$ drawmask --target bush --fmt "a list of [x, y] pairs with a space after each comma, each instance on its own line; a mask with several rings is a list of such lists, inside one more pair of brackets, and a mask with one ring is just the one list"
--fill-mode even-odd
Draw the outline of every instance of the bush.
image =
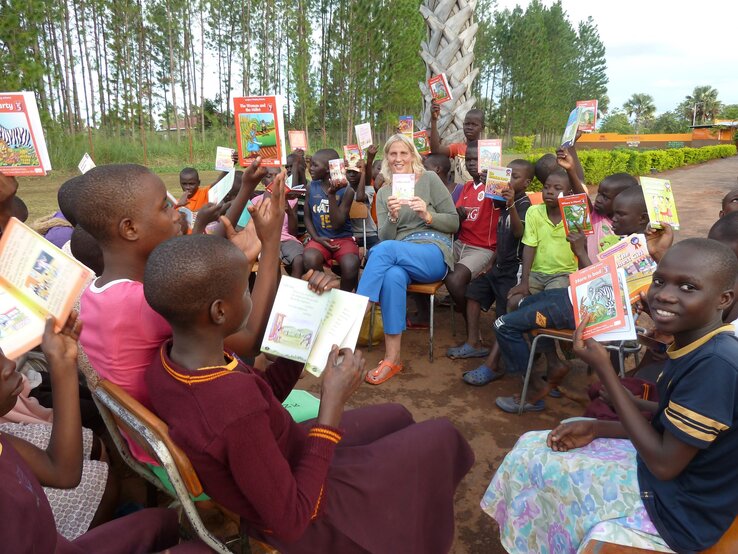
[[516, 153], [528, 154], [532, 151], [535, 138], [535, 135], [531, 135], [527, 136], [513, 136], [512, 138], [513, 144], [512, 151]]
[[[596, 184], [602, 181], [606, 176], [620, 172], [626, 172], [635, 176], [650, 174], [652, 169], [659, 172], [684, 166], [702, 163], [714, 159], [723, 158], [736, 155], [736, 145], [717, 145], [698, 148], [687, 148], [656, 150], [652, 150], [640, 152], [632, 149], [598, 150], [588, 150], [578, 151], [578, 155], [584, 171], [587, 184]], [[539, 181], [535, 180], [528, 189], [532, 191], [540, 191], [542, 186]], [[533, 163], [541, 156], [537, 155], [530, 155], [526, 158]]]

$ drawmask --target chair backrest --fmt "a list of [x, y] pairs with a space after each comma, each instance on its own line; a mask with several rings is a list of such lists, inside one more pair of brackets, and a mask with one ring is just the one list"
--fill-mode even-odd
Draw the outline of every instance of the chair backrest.
[[101, 379], [92, 392], [97, 402], [109, 410], [118, 426], [159, 462], [165, 470], [182, 508], [199, 538], [215, 551], [222, 554], [229, 554], [230, 550], [216, 537], [209, 532], [203, 523], [192, 499], [203, 493], [203, 488], [191, 463], [186, 455], [170, 438], [167, 425], [154, 414], [114, 383]]
[[[117, 385], [107, 380], [101, 379], [97, 388], [98, 396], [111, 412], [118, 426], [124, 430], [126, 434], [154, 458], [161, 462], [162, 453], [168, 453], [190, 494], [195, 497], [203, 494], [203, 489], [192, 465], [185, 453], [172, 440], [168, 433], [168, 426], [154, 414]], [[100, 395], [101, 390], [106, 395]]]
[[352, 219], [365, 219], [369, 214], [369, 209], [365, 203], [361, 202], [353, 201], [350, 208], [349, 217]]

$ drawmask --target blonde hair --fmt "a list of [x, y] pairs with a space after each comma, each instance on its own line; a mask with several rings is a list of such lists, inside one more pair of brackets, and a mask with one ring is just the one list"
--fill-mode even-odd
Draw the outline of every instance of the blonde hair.
[[412, 166], [413, 172], [417, 176], [421, 175], [426, 171], [422, 163], [422, 159], [415, 146], [413, 141], [406, 136], [398, 133], [390, 137], [386, 142], [384, 148], [384, 156], [382, 161], [381, 172], [384, 179], [385, 183], [392, 183], [392, 173], [389, 166], [388, 153], [391, 146], [396, 142], [402, 142], [410, 150], [412, 157]]
[[74, 227], [66, 219], [55, 217], [55, 213], [50, 215], [44, 216], [36, 220], [32, 223], [31, 228], [39, 234], [43, 236], [52, 228], [57, 227]]

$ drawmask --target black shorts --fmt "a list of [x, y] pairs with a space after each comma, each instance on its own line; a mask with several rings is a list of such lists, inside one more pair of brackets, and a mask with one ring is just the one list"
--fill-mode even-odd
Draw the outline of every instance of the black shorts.
[[467, 287], [465, 295], [467, 299], [473, 300], [479, 303], [483, 311], [488, 311], [492, 304], [496, 302], [496, 315], [499, 317], [506, 314], [507, 302], [507, 296], [511, 288], [517, 285], [519, 265], [510, 266], [501, 268], [495, 264], [492, 269], [471, 281]]

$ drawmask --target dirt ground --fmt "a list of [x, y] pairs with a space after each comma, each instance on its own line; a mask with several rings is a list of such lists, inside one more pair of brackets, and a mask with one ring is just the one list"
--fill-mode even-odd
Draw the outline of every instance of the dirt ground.
[[[465, 336], [462, 317], [456, 316], [456, 337], [452, 335], [448, 307], [436, 307], [435, 362], [428, 362], [428, 332], [420, 330], [407, 331], [403, 336], [405, 371], [378, 387], [366, 385], [360, 388], [350, 402], [354, 407], [384, 402], [397, 402], [406, 406], [417, 420], [446, 416], [456, 425], [471, 444], [476, 456], [476, 463], [461, 485], [456, 497], [457, 523], [456, 540], [452, 551], [456, 554], [497, 554], [503, 552], [495, 522], [480, 510], [479, 502], [495, 470], [521, 434], [531, 430], [550, 429], [561, 419], [582, 414], [582, 405], [568, 399], [546, 399], [547, 410], [539, 414], [507, 415], [494, 405], [495, 397], [519, 392], [519, 380], [507, 378], [481, 388], [470, 387], [461, 381], [462, 372], [476, 367], [482, 360], [450, 360], [444, 355], [447, 348], [462, 341]], [[678, 213], [682, 228], [677, 234], [677, 240], [705, 235], [718, 216], [722, 195], [738, 185], [738, 157], [712, 161], [695, 167], [678, 169], [662, 173], [659, 177], [670, 179], [674, 188]], [[581, 362], [574, 361], [565, 388], [582, 393], [589, 379]], [[487, 345], [493, 342], [492, 322], [495, 316], [492, 311], [484, 315], [481, 327]], [[366, 354], [368, 363], [374, 366], [382, 356], [381, 345]], [[317, 392], [317, 380], [307, 376], [301, 383], [302, 387]]]

